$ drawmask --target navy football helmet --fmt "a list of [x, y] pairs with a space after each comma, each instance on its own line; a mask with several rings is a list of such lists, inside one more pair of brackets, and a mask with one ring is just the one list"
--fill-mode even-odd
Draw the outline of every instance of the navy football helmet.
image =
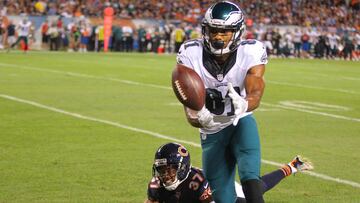
[[179, 144], [175, 143], [168, 143], [163, 145], [156, 151], [155, 156], [153, 167], [153, 176], [158, 178], [164, 187], [168, 190], [175, 190], [178, 186], [181, 183], [187, 178], [190, 172], [191, 165], [190, 160], [190, 155], [187, 149], [183, 146]]
[[[202, 23], [202, 32], [205, 46], [211, 53], [215, 55], [219, 55], [228, 53], [232, 52], [236, 50], [240, 43], [241, 37], [245, 30], [245, 25], [243, 13], [239, 7], [235, 4], [231, 2], [227, 1], [222, 1], [214, 4], [206, 11], [205, 16]], [[226, 44], [223, 43], [225, 42], [211, 41], [210, 36], [210, 29], [218, 29], [231, 30], [233, 31], [233, 35], [230, 41], [226, 47], [222, 47]]]

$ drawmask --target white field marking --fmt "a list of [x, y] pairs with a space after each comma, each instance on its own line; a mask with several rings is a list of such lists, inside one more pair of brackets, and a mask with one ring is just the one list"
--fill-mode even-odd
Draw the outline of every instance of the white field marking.
[[173, 106], [184, 106], [179, 102], [171, 102], [166, 105]]
[[295, 83], [280, 82], [268, 80], [266, 80], [267, 83], [286, 86], [298, 87], [312, 89], [322, 90], [338, 92], [350, 94], [360, 94], [359, 92], [349, 90], [339, 89], [333, 88], [335, 89], [329, 88], [320, 87], [314, 86], [306, 85]]
[[351, 121], [360, 122], [360, 118], [356, 118], [348, 117], [340, 115], [333, 114], [317, 111], [315, 111], [304, 109], [297, 107], [285, 106], [287, 105], [272, 104], [264, 102], [261, 102], [261, 104], [273, 107], [281, 108], [286, 109], [292, 110], [309, 113], [312, 114], [320, 115], [333, 118], [347, 120]]
[[[273, 111], [280, 111], [283, 109], [275, 108], [265, 108], [261, 107], [257, 109], [256, 108], [255, 112], [258, 111], [264, 112]], [[172, 103], [168, 103], [167, 105], [172, 106], [182, 106], [180, 107], [184, 106], [179, 102], [170, 102]]]
[[319, 73], [308, 73], [306, 74], [316, 75], [314, 76], [319, 76], [323, 77], [330, 78], [337, 80], [347, 80], [360, 81], [360, 78], [349, 77], [345, 76], [341, 76], [337, 77], [337, 76], [335, 77], [332, 75], [323, 74]]
[[261, 111], [260, 112], [278, 111], [281, 111], [281, 109], [277, 108], [265, 108], [261, 107], [257, 109], [253, 112]]
[[[313, 78], [317, 78], [314, 76], [318, 76], [328, 78], [326, 79], [331, 78], [333, 80], [351, 80], [360, 81], [360, 78], [349, 77], [345, 76], [336, 76], [320, 73], [304, 72], [296, 72], [296, 74], [303, 75], [309, 75]], [[309, 76], [305, 77], [308, 79], [309, 79]]]
[[[108, 62], [108, 59], [102, 58], [103, 59], [99, 59], [91, 61], [83, 60], [71, 59], [67, 59], [67, 62], [72, 62], [88, 64], [95, 64], [93, 63], [99, 64], [103, 66], [104, 66], [104, 61], [107, 62]], [[126, 67], [131, 68], [146, 69], [155, 70], [153, 69], [162, 70], [164, 69], [161, 67], [144, 66], [132, 64], [130, 64], [130, 65]], [[105, 66], [112, 67], [114, 67], [110, 65], [112, 64], [105, 64]], [[126, 61], [123, 61], [123, 63], [126, 63]]]
[[348, 77], [342, 76], [344, 77], [340, 77], [340, 78], [348, 80], [360, 81], [360, 78]]
[[[140, 85], [142, 86], [155, 87], [163, 89], [171, 89], [171, 87], [158, 85], [151, 84], [147, 84], [133, 81], [117, 79], [118, 78], [101, 77], [90, 75], [72, 72], [55, 70], [43, 68], [34, 67], [19, 65], [3, 63], [0, 63], [0, 66], [7, 67], [13, 67], [31, 70], [38, 71], [53, 73], [73, 76], [76, 77], [90, 78], [97, 79], [112, 81], [120, 82], [128, 84]], [[335, 89], [319, 87], [300, 84], [296, 84], [283, 82], [271, 81], [267, 80], [268, 83], [276, 84], [277, 85], [292, 86], [297, 87], [314, 89], [339, 92], [350, 94], [360, 94], [360, 93], [354, 91], [339, 89]]]
[[295, 107], [303, 109], [324, 110], [337, 111], [349, 111], [350, 109], [350, 108], [343, 106], [333, 105], [322, 103], [317, 102], [301, 101], [296, 100], [294, 101], [281, 101], [278, 103], [285, 106], [294, 107]]
[[29, 70], [45, 72], [58, 74], [76, 77], [87, 78], [94, 79], [111, 81], [125, 83], [123, 84], [136, 85], [142, 86], [153, 87], [163, 89], [171, 89], [171, 87], [164, 86], [152, 84], [141, 83], [133, 81], [128, 80], [124, 80], [115, 78], [107, 77], [102, 77], [85, 74], [78, 73], [65, 71], [52, 70], [50, 69], [33, 67], [27, 66], [10, 64], [0, 63], [0, 66], [8, 67], [12, 67]]
[[[124, 129], [149, 135], [155, 137], [172, 141], [182, 143], [193, 146], [198, 148], [202, 147], [199, 144], [189, 141], [183, 140], [174, 138], [174, 137], [142, 129], [122, 124], [115, 122], [83, 115], [76, 113], [70, 112], [60, 109], [42, 104], [36, 102], [15, 97], [3, 94], [0, 94], [0, 97], [6, 99], [26, 104], [34, 106], [39, 108], [48, 110], [54, 112], [60, 113], [66, 115], [80, 119], [85, 120], [96, 122]], [[358, 188], [360, 188], [360, 183], [355, 182], [338, 178], [334, 178], [329, 176], [313, 172], [307, 172], [306, 174], [330, 181], [336, 182], [341, 184], [348, 185]], [[262, 163], [277, 166], [282, 166], [283, 164], [276, 162], [262, 159]]]
[[[76, 77], [89, 78], [95, 79], [112, 81], [119, 82], [131, 85], [135, 85], [151, 87], [171, 90], [172, 88], [168, 86], [157, 85], [151, 84], [142, 83], [133, 81], [117, 79], [115, 78], [101, 77], [84, 74], [77, 73], [71, 72], [67, 72], [35, 67], [24, 66], [11, 64], [0, 63], [0, 66], [10, 67], [14, 67], [24, 69], [53, 73], [65, 75], [68, 75]], [[262, 103], [262, 104], [270, 106], [275, 107], [286, 109], [295, 110], [308, 113], [321, 115], [330, 117], [340, 119], [355, 121], [359, 121], [360, 119], [355, 118], [351, 118], [343, 116], [335, 115], [322, 112], [318, 112], [307, 110], [290, 107], [288, 107], [280, 105], [276, 105], [263, 102]]]

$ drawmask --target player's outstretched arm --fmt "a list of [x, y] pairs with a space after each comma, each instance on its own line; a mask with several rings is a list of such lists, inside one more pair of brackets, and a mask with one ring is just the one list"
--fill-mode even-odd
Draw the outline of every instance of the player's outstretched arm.
[[213, 116], [208, 109], [204, 106], [200, 111], [196, 111], [184, 106], [185, 113], [188, 121], [193, 127], [200, 128], [206, 128], [210, 129], [211, 128], [215, 128], [221, 125], [221, 123], [217, 122], [216, 123], [213, 119]]
[[201, 128], [202, 126], [199, 121], [198, 118], [197, 113], [198, 111], [193, 110], [185, 106], [184, 105], [184, 109], [187, 120], [192, 126], [197, 128]]
[[248, 107], [247, 111], [252, 111], [257, 108], [260, 104], [261, 99], [264, 91], [265, 86], [264, 75], [265, 69], [265, 65], [261, 64], [262, 65], [257, 65], [250, 68], [245, 79], [245, 83], [246, 95], [247, 93], [246, 99], [248, 102]]

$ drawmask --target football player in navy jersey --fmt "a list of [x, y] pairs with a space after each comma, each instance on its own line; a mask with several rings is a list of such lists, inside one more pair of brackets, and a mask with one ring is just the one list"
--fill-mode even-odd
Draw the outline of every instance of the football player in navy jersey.
[[[175, 143], [169, 143], [162, 145], [156, 152], [153, 167], [153, 175], [152, 179], [148, 185], [148, 198], [144, 203], [207, 203], [211, 202], [214, 203], [210, 187], [203, 174], [202, 170], [195, 167], [191, 166], [189, 151], [182, 145]], [[261, 177], [261, 184], [263, 193], [271, 189], [283, 179], [286, 177], [299, 171], [310, 170], [313, 168], [311, 163], [301, 158], [300, 156], [296, 156], [290, 163], [277, 170], [274, 171]], [[241, 187], [242, 186], [235, 182], [237, 196], [236, 203], [245, 203], [246, 201]]]
[[177, 62], [194, 70], [201, 78], [206, 89], [206, 101], [204, 107], [198, 112], [185, 107], [185, 112], [188, 120], [192, 126], [200, 128], [200, 132], [202, 152], [202, 164], [204, 175], [209, 182], [213, 195], [214, 200], [218, 203], [232, 203], [236, 201], [236, 196], [234, 185], [236, 170], [238, 171], [243, 189], [247, 202], [252, 203], [260, 203], [264, 202], [262, 194], [262, 182], [260, 178], [261, 155], [259, 134], [256, 122], [252, 113], [259, 105], [264, 91], [265, 84], [264, 80], [265, 64], [267, 64], [267, 55], [265, 47], [261, 42], [254, 40], [242, 40], [241, 37], [245, 30], [245, 22], [243, 13], [237, 5], [228, 1], [219, 1], [211, 6], [206, 12], [202, 24], [202, 38], [184, 42], [177, 55]]

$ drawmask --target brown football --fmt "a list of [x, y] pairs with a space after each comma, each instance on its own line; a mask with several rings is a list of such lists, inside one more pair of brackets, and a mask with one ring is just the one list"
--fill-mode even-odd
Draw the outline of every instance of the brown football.
[[199, 111], [204, 106], [205, 102], [205, 88], [202, 80], [198, 74], [192, 69], [185, 66], [181, 64], [177, 64], [174, 69], [172, 73], [172, 86], [175, 94], [180, 102], [187, 107], [191, 109]]

